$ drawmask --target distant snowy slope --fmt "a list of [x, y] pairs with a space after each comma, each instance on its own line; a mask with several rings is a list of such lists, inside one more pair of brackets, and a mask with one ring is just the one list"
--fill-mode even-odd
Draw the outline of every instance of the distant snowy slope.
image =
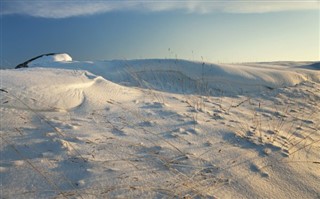
[[316, 70], [320, 70], [320, 62], [315, 62], [317, 63], [313, 63], [302, 67], [304, 68]]
[[32, 67], [48, 67], [77, 70], [76, 69], [89, 71], [91, 73], [111, 81], [125, 85], [161, 90], [166, 92], [189, 93], [213, 94], [222, 93], [229, 95], [257, 92], [282, 87], [295, 85], [308, 79], [319, 82], [320, 78], [319, 72], [307, 70], [302, 68], [296, 68], [300, 66], [308, 65], [308, 63], [287, 62], [239, 64], [218, 64], [194, 62], [183, 60], [161, 59], [149, 59], [147, 60], [118, 60], [106, 61], [84, 62], [77, 61], [59, 62], [47, 62], [35, 60], [29, 64]]

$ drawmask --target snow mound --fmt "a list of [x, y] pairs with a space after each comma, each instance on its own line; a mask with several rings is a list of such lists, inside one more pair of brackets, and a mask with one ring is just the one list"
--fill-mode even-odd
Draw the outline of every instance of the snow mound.
[[30, 68], [26, 70], [6, 70], [1, 73], [2, 82], [2, 86], [10, 91], [11, 95], [15, 96], [15, 102], [11, 101], [12, 105], [13, 106], [20, 109], [26, 109], [25, 104], [28, 104], [28, 108], [39, 111], [66, 111], [75, 108], [86, 108], [87, 101], [90, 100], [90, 105], [97, 106], [108, 96], [110, 96], [107, 91], [110, 87], [110, 90], [121, 90], [121, 86], [108, 81], [100, 77], [81, 70], [73, 70], [75, 71], [61, 69], [41, 68]]
[[[69, 61], [63, 56], [43, 56], [27, 60], [22, 66], [26, 67], [38, 58], [38, 67], [22, 68], [15, 70], [0, 70], [0, 103], [0, 173], [1, 185], [0, 198], [175, 198], [269, 198], [274, 195], [278, 198], [319, 198], [320, 188], [319, 184], [320, 174], [319, 150], [320, 136], [320, 70], [309, 69], [311, 63], [290, 62], [226, 64], [214, 64], [181, 60], [120, 60], [87, 62]], [[212, 90], [217, 93], [207, 93]]]
[[188, 93], [214, 95], [236, 95], [240, 94], [261, 92], [283, 87], [296, 85], [310, 78], [314, 81], [320, 81], [320, 73], [313, 71], [296, 67], [305, 65], [307, 63], [289, 62], [279, 62], [240, 64], [215, 64], [211, 63], [195, 62], [184, 60], [162, 59], [148, 59], [146, 60], [123, 60], [101, 61], [87, 62], [79, 61], [40, 63], [32, 63], [31, 66], [36, 66], [74, 70], [77, 69], [84, 70], [118, 84], [127, 86], [144, 88], [173, 93]]
[[71, 56], [66, 53], [61, 53], [57, 54], [52, 54], [44, 55], [28, 63], [28, 66], [40, 66], [47, 65], [51, 63], [58, 62], [68, 62], [72, 61], [72, 60]]

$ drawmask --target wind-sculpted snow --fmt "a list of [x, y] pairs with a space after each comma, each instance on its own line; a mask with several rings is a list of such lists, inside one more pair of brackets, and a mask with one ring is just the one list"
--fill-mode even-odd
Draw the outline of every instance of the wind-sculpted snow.
[[30, 62], [30, 68], [1, 70], [0, 105], [1, 121], [0, 138], [0, 198], [282, 198], [319, 198], [320, 161], [319, 157], [320, 139], [320, 71], [310, 67], [313, 63], [282, 62], [268, 63], [218, 64], [174, 60], [121, 60], [88, 62], [68, 61]]
[[[1, 72], [3, 83], [2, 81], [2, 86], [13, 95], [15, 96], [15, 105], [11, 100], [11, 106], [18, 107], [26, 109], [24, 102], [26, 103], [35, 110], [43, 111], [48, 110], [55, 110], [66, 111], [70, 109], [84, 105], [87, 97], [86, 93], [90, 93], [94, 86], [100, 84], [112, 85], [116, 88], [121, 86], [119, 86], [107, 81], [101, 77], [90, 74], [87, 71], [77, 70], [51, 69], [41, 68], [31, 68], [33, 69], [15, 70], [6, 70]], [[91, 103], [99, 103], [99, 95], [108, 95], [103, 90], [101, 93], [97, 93], [92, 100]], [[15, 89], [21, 86], [21, 89]], [[25, 96], [29, 96], [26, 99]]]
[[53, 63], [54, 62], [65, 62], [72, 61], [72, 59], [69, 54], [63, 53], [46, 53], [48, 54], [43, 54], [30, 59], [20, 64], [15, 67], [16, 69], [21, 68], [26, 68], [32, 66], [42, 66]]
[[315, 62], [317, 63], [313, 63], [305, 66], [301, 66], [304, 68], [316, 70], [320, 70], [320, 62]]
[[[310, 78], [314, 81], [320, 81], [319, 74], [309, 70], [301, 70], [298, 72], [296, 66], [299, 64], [295, 62], [264, 63], [254, 67], [255, 63], [249, 64], [216, 64], [200, 62], [194, 62], [183, 60], [152, 59], [150, 60], [119, 60], [107, 61], [85, 62], [65, 62], [61, 63], [57, 62], [47, 63], [40, 67], [48, 67], [69, 69], [76, 70], [85, 70], [97, 76], [101, 76], [110, 81], [128, 86], [133, 86], [154, 89], [166, 92], [183, 93], [198, 93], [209, 95], [227, 94], [232, 95], [248, 93], [247, 94], [289, 86], [293, 86], [302, 82]], [[31, 66], [38, 65], [31, 63]], [[300, 64], [305, 66], [305, 63]]]

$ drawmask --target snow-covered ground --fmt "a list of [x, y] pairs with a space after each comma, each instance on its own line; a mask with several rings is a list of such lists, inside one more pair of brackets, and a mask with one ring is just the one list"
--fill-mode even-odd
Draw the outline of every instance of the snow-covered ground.
[[70, 56], [64, 54], [51, 58], [46, 57], [29, 63], [30, 68], [1, 70], [0, 105], [1, 112], [0, 175], [0, 198], [204, 198], [320, 198], [320, 70], [313, 62], [277, 62], [267, 63], [217, 64], [164, 59], [144, 60], [121, 60], [86, 62], [72, 61]]

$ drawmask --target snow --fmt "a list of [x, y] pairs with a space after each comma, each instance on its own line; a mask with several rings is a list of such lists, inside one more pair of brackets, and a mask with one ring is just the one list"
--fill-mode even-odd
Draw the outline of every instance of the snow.
[[34, 60], [27, 65], [30, 66], [40, 66], [45, 65], [56, 62], [68, 62], [72, 61], [72, 60], [71, 56], [66, 53], [57, 53], [59, 54], [50, 55], [46, 55]]
[[[198, 90], [200, 88], [190, 88], [190, 85], [176, 85], [179, 84], [193, 84], [193, 87], [198, 86], [204, 81], [210, 92], [225, 92], [229, 94], [237, 94], [245, 92], [249, 92], [263, 91], [266, 87], [275, 88], [286, 86], [293, 86], [309, 78], [319, 81], [319, 75], [313, 73], [313, 70], [306, 70], [302, 73], [298, 73], [293, 64], [290, 66], [277, 65], [273, 67], [268, 66], [259, 67], [255, 67], [250, 64], [226, 64], [220, 65], [208, 63], [185, 61], [186, 60], [150, 59], [148, 60], [120, 60], [93, 62], [70, 62], [62, 65], [59, 63], [50, 63], [43, 65], [47, 68], [57, 68], [68, 69], [85, 70], [98, 75], [113, 82], [122, 84], [126, 83], [132, 86], [137, 86], [150, 87], [157, 90], [170, 91], [178, 89], [182, 92]], [[187, 86], [185, 90], [181, 90], [183, 86]], [[303, 66], [311, 63], [301, 63]], [[167, 83], [168, 80], [173, 82]]]
[[85, 62], [73, 61], [69, 55], [61, 55], [34, 61], [26, 68], [15, 70], [1, 70], [0, 105], [1, 112], [0, 177], [0, 198], [7, 198], [218, 198], [319, 198], [320, 160], [320, 72], [313, 62], [278, 62], [262, 63], [218, 64], [165, 59], [90, 61]]

